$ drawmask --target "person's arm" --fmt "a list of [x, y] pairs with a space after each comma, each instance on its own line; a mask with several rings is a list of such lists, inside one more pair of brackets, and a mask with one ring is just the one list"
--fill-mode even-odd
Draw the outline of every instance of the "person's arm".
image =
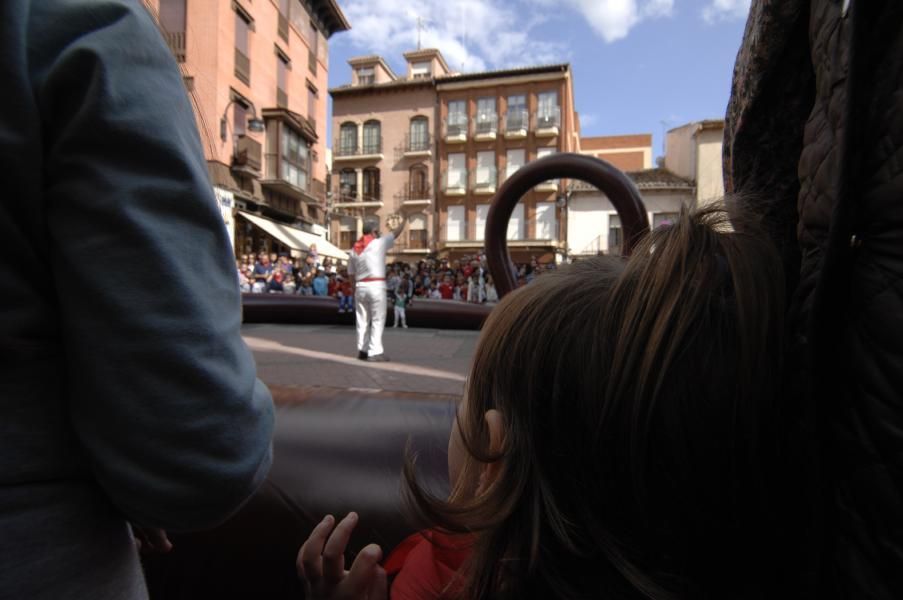
[[89, 3], [44, 0], [31, 3], [29, 64], [36, 103], [43, 119], [45, 196], [30, 200], [46, 209], [50, 259], [67, 372], [63, 374], [68, 417], [97, 481], [127, 519], [148, 527], [187, 530], [216, 525], [240, 507], [264, 479], [270, 465], [273, 407], [268, 389], [256, 379], [254, 361], [241, 336], [240, 296], [235, 284], [233, 252], [210, 183], [195, 121], [179, 70], [154, 23], [138, 1], [98, 0]]

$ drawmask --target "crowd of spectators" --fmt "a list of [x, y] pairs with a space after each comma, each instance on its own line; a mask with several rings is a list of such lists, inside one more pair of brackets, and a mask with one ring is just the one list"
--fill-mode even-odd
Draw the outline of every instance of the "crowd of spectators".
[[[339, 312], [351, 312], [353, 308], [353, 295], [351, 283], [346, 270], [327, 257], [320, 259], [314, 245], [304, 259], [262, 252], [257, 256], [244, 254], [236, 261], [241, 291], [249, 293], [279, 293], [334, 297], [339, 300]], [[403, 304], [408, 306], [419, 298], [424, 298], [468, 302], [477, 304], [498, 302], [498, 294], [484, 255], [480, 254], [454, 260], [443, 258], [427, 258], [414, 264], [397, 261], [387, 265], [387, 292], [392, 303], [397, 303], [397, 296], [405, 299]], [[534, 256], [530, 262], [517, 265], [518, 285], [526, 285], [546, 270], [555, 268], [555, 264], [541, 265]]]

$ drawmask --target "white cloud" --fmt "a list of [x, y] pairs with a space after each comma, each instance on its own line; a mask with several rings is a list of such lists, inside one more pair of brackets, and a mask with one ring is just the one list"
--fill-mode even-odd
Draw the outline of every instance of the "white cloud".
[[667, 17], [673, 14], [674, 0], [565, 0], [565, 2], [572, 4], [584, 17], [592, 28], [604, 41], [611, 43], [624, 38], [628, 35], [631, 29], [645, 19]]
[[706, 22], [711, 24], [723, 21], [745, 19], [749, 12], [751, 0], [711, 0], [711, 3], [702, 10], [702, 17]]
[[579, 113], [579, 119], [581, 127], [591, 127], [595, 125], [599, 122], [599, 116], [594, 113]]
[[402, 52], [417, 48], [418, 16], [422, 18], [421, 47], [438, 47], [453, 70], [470, 71], [563, 61], [567, 59], [567, 51], [564, 45], [543, 41], [537, 27], [546, 20], [535, 12], [525, 11], [505, 0], [383, 0], [377, 4], [369, 0], [350, 0], [342, 6], [352, 25], [347, 39], [363, 52], [379, 54], [394, 62]]

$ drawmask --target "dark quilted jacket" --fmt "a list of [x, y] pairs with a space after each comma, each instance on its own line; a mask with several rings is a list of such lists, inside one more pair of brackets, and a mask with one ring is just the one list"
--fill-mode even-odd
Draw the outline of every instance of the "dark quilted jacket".
[[724, 152], [727, 192], [755, 195], [753, 202], [783, 254], [790, 288], [786, 415], [788, 487], [785, 506], [790, 541], [781, 546], [788, 572], [806, 596], [880, 599], [903, 598], [903, 338], [903, 3], [899, 0], [853, 0], [847, 10], [842, 0], [754, 0], [735, 70], [732, 97], [728, 108]]

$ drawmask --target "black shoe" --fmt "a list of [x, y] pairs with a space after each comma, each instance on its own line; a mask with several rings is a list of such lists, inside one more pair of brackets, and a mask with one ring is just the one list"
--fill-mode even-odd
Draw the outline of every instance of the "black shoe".
[[368, 360], [368, 356], [367, 352], [361, 351], [360, 350], [357, 358], [360, 360]]
[[369, 356], [365, 359], [369, 362], [389, 362], [390, 359], [384, 354], [379, 354], [377, 355]]

